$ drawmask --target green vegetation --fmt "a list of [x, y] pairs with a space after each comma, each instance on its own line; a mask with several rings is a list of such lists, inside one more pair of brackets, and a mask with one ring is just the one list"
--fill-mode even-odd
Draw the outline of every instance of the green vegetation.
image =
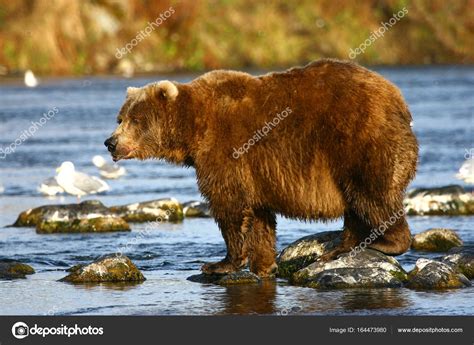
[[[45, 0], [0, 0], [0, 71], [12, 72], [31, 69], [38, 73], [55, 75], [139, 72], [165, 72], [183, 70], [198, 71], [219, 68], [277, 68], [306, 63], [321, 57], [349, 58], [349, 51], [358, 47], [377, 29], [405, 7], [409, 12], [356, 57], [356, 61], [365, 64], [414, 64], [453, 63], [466, 64], [474, 62], [474, 2], [467, 0], [452, 1], [436, 0], [409, 1], [405, 0], [359, 1], [310, 0], [288, 1], [284, 0], [264, 1], [240, 0], [153, 0], [88, 0], [57, 0], [53, 3]], [[171, 6], [175, 12], [119, 59], [115, 56], [118, 49], [122, 49]]]

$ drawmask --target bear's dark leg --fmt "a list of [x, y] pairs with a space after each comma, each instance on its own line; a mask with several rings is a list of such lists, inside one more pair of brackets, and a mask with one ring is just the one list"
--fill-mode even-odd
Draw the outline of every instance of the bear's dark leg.
[[227, 216], [220, 217], [215, 214], [216, 221], [222, 233], [227, 249], [227, 254], [225, 258], [218, 262], [204, 264], [201, 268], [202, 272], [206, 274], [225, 274], [238, 271], [247, 265], [248, 261], [247, 257], [246, 240], [246, 233], [248, 230], [248, 221], [241, 211], [238, 213], [234, 211], [233, 213], [227, 213]]
[[367, 223], [362, 220], [351, 210], [347, 210], [344, 214], [344, 225], [343, 232], [341, 238], [341, 243], [337, 245], [334, 249], [322, 255], [318, 259], [318, 261], [328, 261], [336, 259], [338, 255], [349, 252], [359, 244], [365, 237], [369, 235], [371, 227]]
[[404, 215], [398, 215], [394, 211], [390, 217], [387, 215], [387, 220], [379, 223], [378, 225], [370, 225], [353, 211], [346, 211], [344, 218], [344, 229], [341, 244], [331, 251], [318, 258], [319, 261], [327, 261], [336, 259], [338, 255], [351, 251], [366, 240], [366, 244], [360, 246], [361, 249], [368, 248], [374, 249], [388, 255], [399, 255], [404, 253], [410, 248], [411, 240], [411, 235]]
[[255, 210], [253, 213], [253, 219], [250, 230], [247, 235], [247, 245], [249, 256], [249, 261], [250, 271], [261, 277], [268, 277], [273, 275], [277, 271], [276, 256], [276, 217], [272, 212], [264, 210]]
[[387, 227], [382, 236], [377, 237], [377, 239], [371, 244], [368, 247], [382, 252], [388, 255], [399, 255], [404, 253], [410, 248], [411, 242], [411, 236], [410, 232], [405, 216], [398, 219], [392, 224]]

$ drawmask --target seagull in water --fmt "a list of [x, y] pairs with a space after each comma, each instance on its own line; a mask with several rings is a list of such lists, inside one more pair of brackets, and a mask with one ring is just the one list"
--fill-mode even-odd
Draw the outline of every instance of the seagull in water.
[[116, 164], [107, 164], [105, 159], [101, 156], [97, 155], [93, 157], [92, 161], [94, 165], [98, 168], [99, 168], [100, 174], [103, 177], [109, 179], [115, 179], [120, 177], [126, 174], [126, 171], [124, 167], [121, 167]]
[[31, 87], [31, 88], [35, 87], [39, 84], [37, 79], [31, 70], [27, 70], [25, 73], [24, 78], [24, 82], [27, 87]]
[[94, 176], [90, 176], [84, 173], [75, 171], [75, 168], [72, 162], [68, 161], [62, 163], [60, 167], [57, 170], [57, 174], [55, 178], [59, 186], [63, 188], [68, 194], [75, 195], [80, 199], [80, 197], [89, 194], [94, 194], [108, 191], [110, 188], [106, 182]]
[[474, 184], [474, 158], [469, 158], [471, 159], [466, 160], [463, 164], [459, 170], [459, 173], [455, 176], [459, 179], [460, 179], [469, 184]]
[[59, 185], [54, 176], [43, 181], [38, 188], [38, 191], [46, 195], [51, 196], [55, 196], [56, 194], [60, 194], [64, 193], [64, 189], [60, 186]]
[[0, 183], [0, 194], [2, 194], [4, 192], [4, 188]]

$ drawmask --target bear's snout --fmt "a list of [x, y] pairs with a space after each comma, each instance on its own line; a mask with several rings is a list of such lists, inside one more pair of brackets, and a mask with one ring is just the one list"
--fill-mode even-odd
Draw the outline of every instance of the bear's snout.
[[113, 136], [105, 140], [104, 144], [107, 148], [110, 153], [114, 153], [115, 150], [117, 145], [117, 139]]

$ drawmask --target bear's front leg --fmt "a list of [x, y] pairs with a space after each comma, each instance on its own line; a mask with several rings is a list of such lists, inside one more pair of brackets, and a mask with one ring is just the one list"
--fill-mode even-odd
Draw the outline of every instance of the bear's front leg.
[[204, 264], [201, 269], [204, 274], [225, 274], [238, 271], [246, 266], [248, 261], [247, 257], [246, 240], [246, 233], [248, 229], [245, 223], [243, 212], [239, 212], [233, 211], [232, 213], [228, 212], [226, 216], [214, 215], [217, 223], [225, 241], [227, 249], [227, 254], [225, 258], [218, 262]]
[[246, 239], [246, 244], [249, 255], [249, 261], [250, 271], [263, 278], [266, 277], [272, 277], [277, 271], [278, 267], [276, 263], [276, 218], [274, 213], [270, 211], [262, 209], [257, 209], [253, 212], [252, 225]]

